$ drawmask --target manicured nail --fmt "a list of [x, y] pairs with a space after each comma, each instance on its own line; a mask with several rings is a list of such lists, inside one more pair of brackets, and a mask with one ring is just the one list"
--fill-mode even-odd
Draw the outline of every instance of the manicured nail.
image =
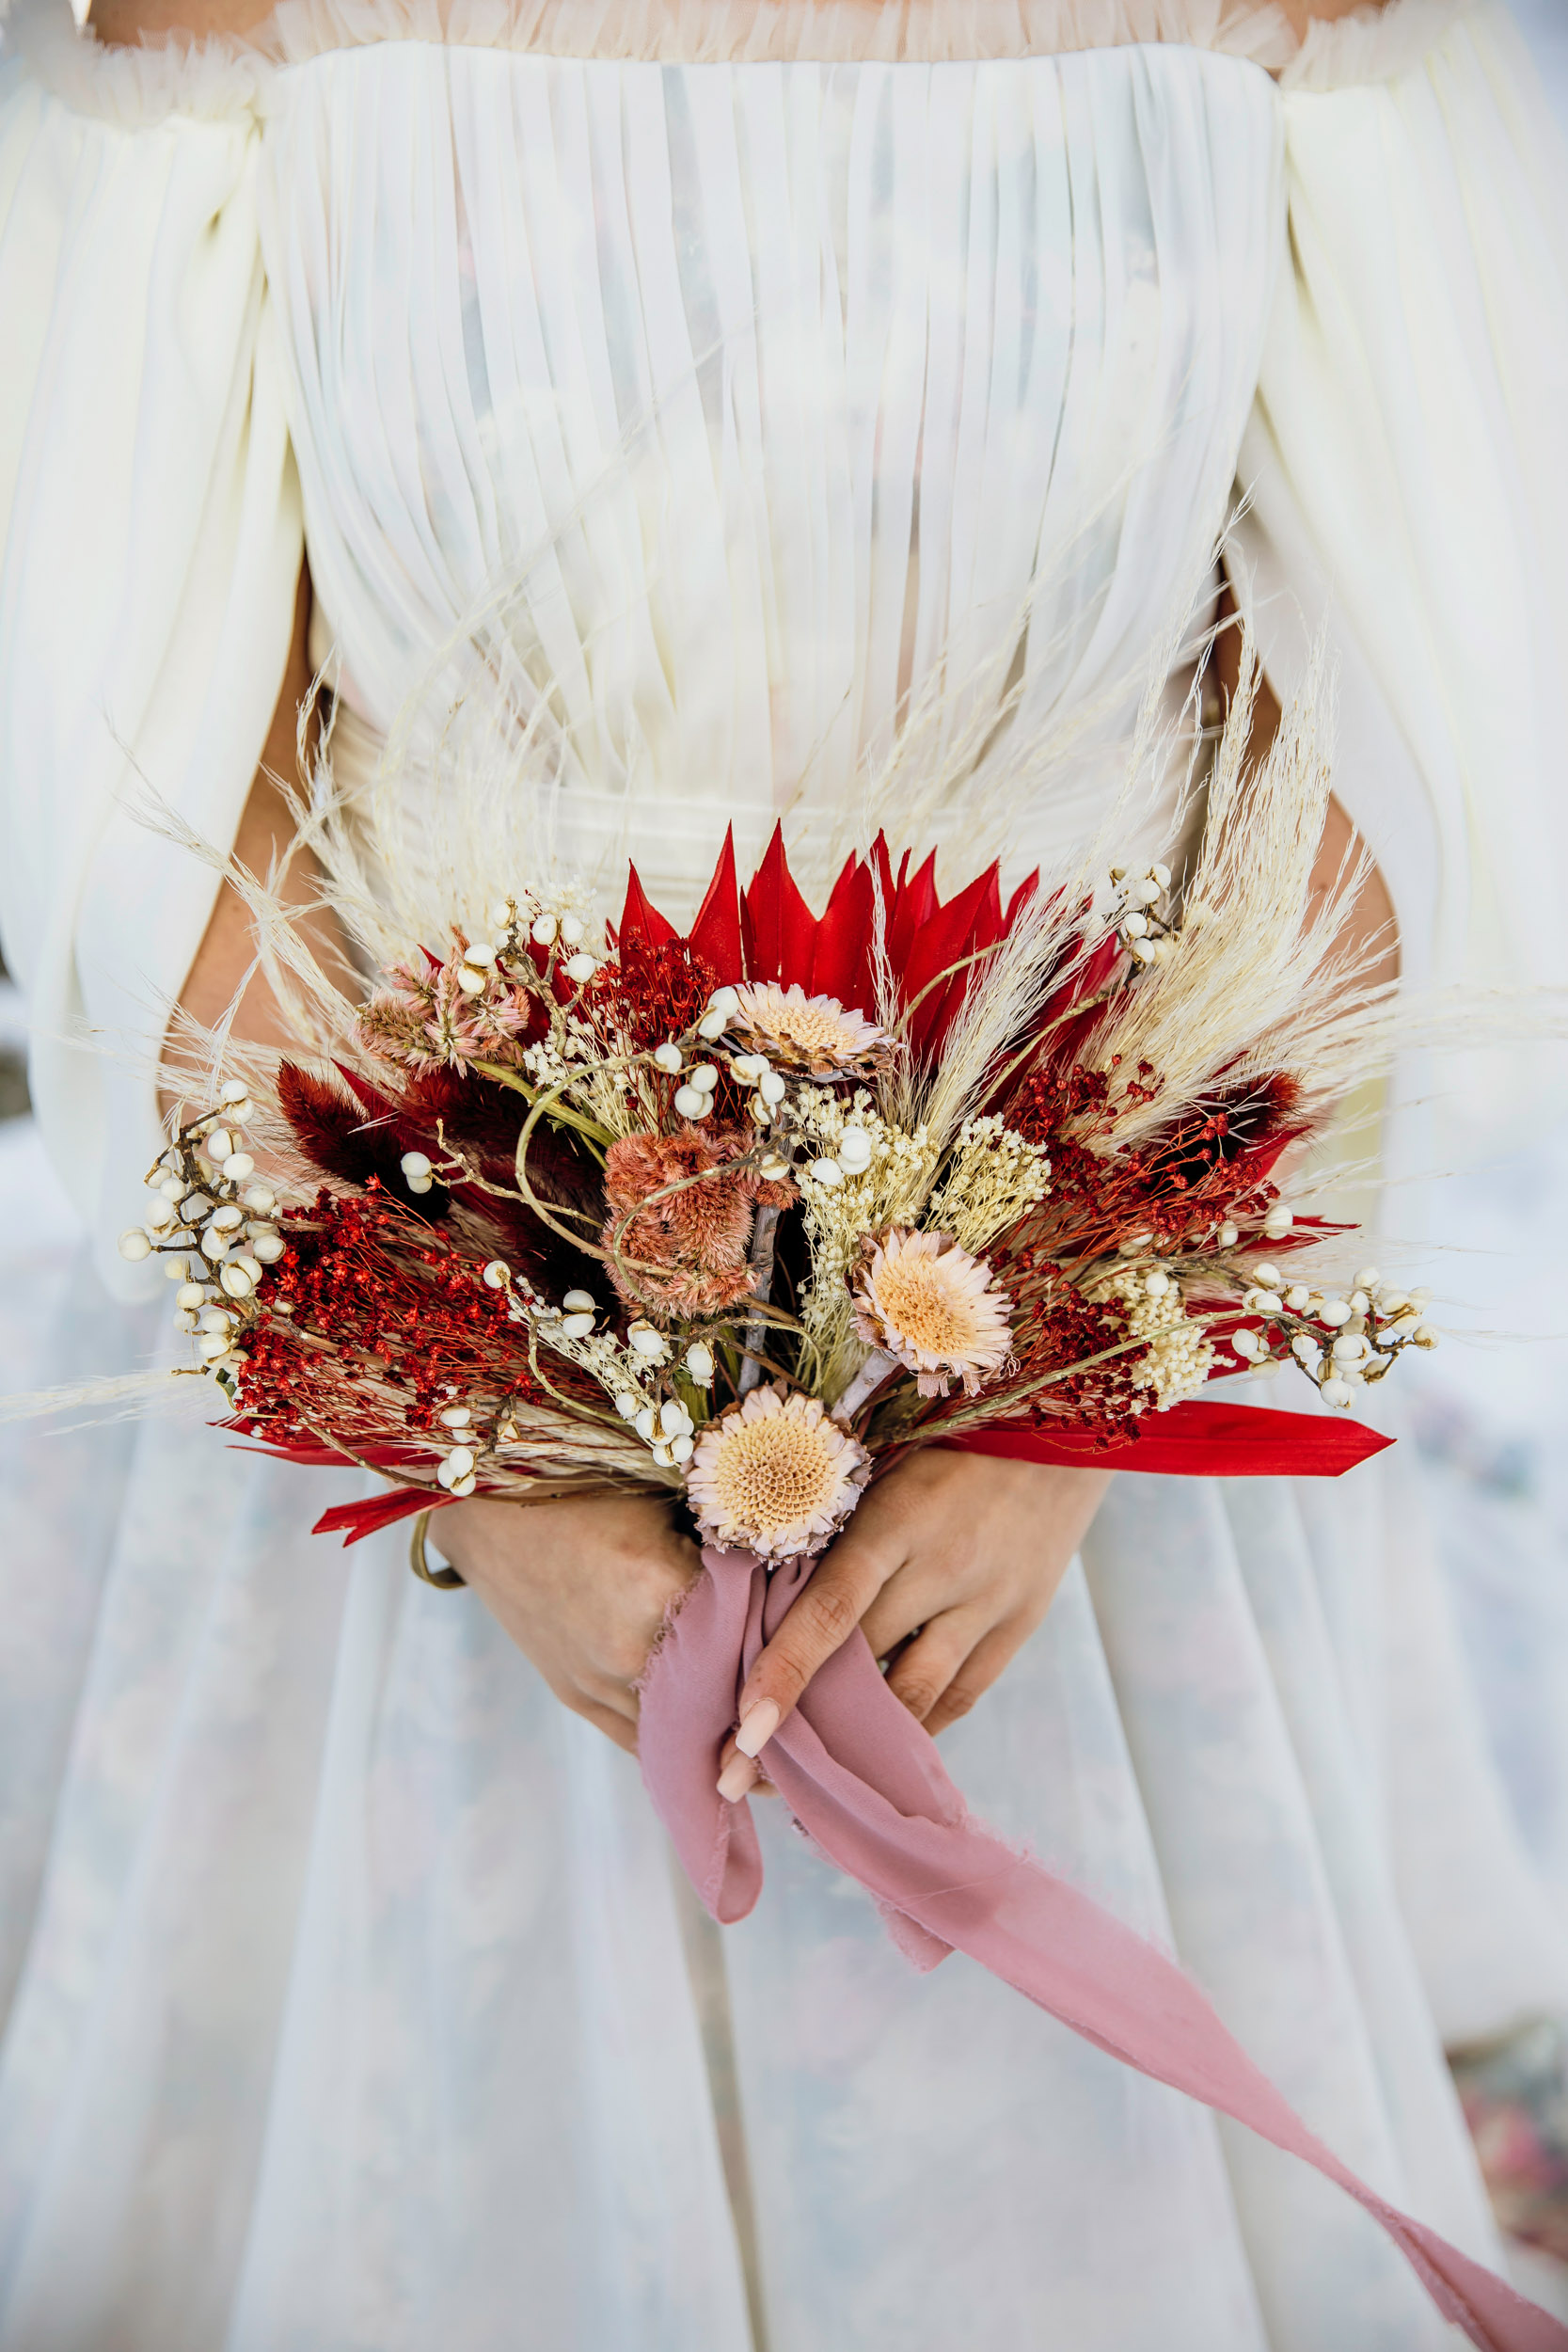
[[757, 1756], [776, 1730], [781, 1718], [781, 1708], [775, 1701], [765, 1700], [754, 1705], [743, 1718], [736, 1736], [736, 1744], [741, 1753], [750, 1757]]
[[740, 1801], [760, 1778], [759, 1769], [752, 1758], [738, 1753], [730, 1761], [719, 1777], [717, 1784], [718, 1792], [727, 1803], [735, 1804]]

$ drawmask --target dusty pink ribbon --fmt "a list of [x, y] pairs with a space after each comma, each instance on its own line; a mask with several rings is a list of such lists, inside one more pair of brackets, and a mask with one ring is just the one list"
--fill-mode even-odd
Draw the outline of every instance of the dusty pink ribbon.
[[[764, 1751], [768, 1777], [818, 1850], [869, 1890], [901, 1947], [923, 1969], [959, 1948], [1093, 2043], [1153, 2078], [1201, 2100], [1326, 2174], [1373, 2215], [1403, 2252], [1439, 2311], [1486, 2352], [1568, 2352], [1568, 2329], [1433, 2232], [1384, 2201], [1315, 2137], [1223, 2025], [1208, 2000], [1177, 1964], [1088, 1898], [971, 1819], [930, 1739], [888, 1690], [858, 1631], [818, 1671], [801, 1702]], [[707, 1551], [703, 1575], [679, 1611], [649, 1669], [641, 1702], [640, 1743], [642, 1777], [703, 1901], [721, 1923], [747, 1916], [762, 1889], [761, 1852], [748, 1804], [727, 1804], [715, 1790], [720, 1756], [746, 1675], [810, 1576], [812, 1562], [786, 1564], [770, 1576], [748, 1554]]]

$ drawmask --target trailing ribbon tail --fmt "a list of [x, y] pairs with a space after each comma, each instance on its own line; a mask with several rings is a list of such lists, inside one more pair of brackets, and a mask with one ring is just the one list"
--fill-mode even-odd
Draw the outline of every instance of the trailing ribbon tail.
[[[888, 1690], [859, 1632], [819, 1669], [799, 1707], [765, 1749], [768, 1776], [819, 1851], [872, 1893], [899, 1943], [919, 1964], [933, 1965], [951, 1949], [961, 1949], [1089, 2042], [1146, 2074], [1203, 2101], [1332, 2179], [1378, 2220], [1406, 2257], [1438, 2310], [1484, 2352], [1568, 2352], [1568, 2330], [1434, 2232], [1382, 2199], [1319, 2139], [1231, 2035], [1203, 1994], [1175, 1963], [1072, 1885], [1012, 1849], [969, 1814], [930, 1738]], [[705, 1551], [702, 1576], [668, 1629], [643, 1681], [640, 1745], [643, 1779], [702, 1899], [721, 1923], [747, 1915], [762, 1889], [761, 1852], [747, 1804], [726, 1804], [715, 1788], [719, 1749], [735, 1722], [736, 1698], [747, 1673], [810, 1577], [812, 1561], [784, 1563], [771, 1577], [748, 1554]]]

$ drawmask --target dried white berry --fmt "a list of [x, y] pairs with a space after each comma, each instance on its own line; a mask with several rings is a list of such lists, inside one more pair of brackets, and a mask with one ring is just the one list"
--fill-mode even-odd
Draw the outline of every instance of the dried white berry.
[[688, 1084], [704, 1092], [712, 1093], [718, 1085], [719, 1072], [717, 1066], [711, 1062], [703, 1062], [692, 1068], [688, 1074]]
[[568, 959], [564, 967], [567, 976], [573, 982], [581, 985], [592, 979], [598, 968], [595, 958], [585, 952], [577, 952]]
[[494, 1290], [505, 1289], [510, 1283], [511, 1270], [506, 1262], [497, 1259], [486, 1263], [482, 1271], [482, 1279], [486, 1286]]
[[1327, 1378], [1320, 1384], [1320, 1393], [1325, 1403], [1338, 1408], [1347, 1407], [1353, 1401], [1354, 1392], [1350, 1385], [1338, 1378]]
[[709, 1042], [717, 1041], [723, 1034], [726, 1024], [726, 1016], [716, 1010], [709, 1010], [703, 1015], [696, 1025], [696, 1032], [699, 1037]]
[[429, 1157], [421, 1152], [410, 1151], [402, 1156], [401, 1167], [404, 1176], [411, 1182], [431, 1176], [433, 1169]]
[[646, 1442], [653, 1443], [658, 1427], [655, 1411], [651, 1406], [644, 1406], [635, 1414], [634, 1426], [638, 1435]]
[[689, 1460], [694, 1451], [695, 1438], [689, 1431], [672, 1439], [669, 1445], [669, 1452], [674, 1463], [683, 1465]]
[[530, 937], [534, 944], [547, 947], [555, 943], [558, 928], [557, 919], [553, 914], [542, 914], [532, 923], [530, 930]]
[[1239, 1237], [1239, 1231], [1234, 1223], [1227, 1221], [1218, 1228], [1217, 1242], [1221, 1248], [1228, 1248], [1234, 1247]]
[[711, 1094], [689, 1085], [684, 1085], [677, 1089], [673, 1098], [673, 1109], [682, 1118], [692, 1120], [702, 1120], [709, 1116], [713, 1108], [713, 1099]]
[[709, 1000], [709, 1012], [718, 1014], [727, 1021], [738, 1010], [739, 1001], [737, 991], [732, 986], [725, 985], [715, 991]]
[[232, 1154], [223, 1165], [221, 1172], [226, 1180], [234, 1183], [242, 1183], [255, 1172], [256, 1162], [250, 1153], [242, 1152]]
[[1332, 1327], [1337, 1327], [1350, 1321], [1353, 1311], [1348, 1301], [1336, 1297], [1327, 1297], [1319, 1311], [1319, 1320]]
[[865, 1129], [850, 1123], [844, 1128], [834, 1155], [846, 1175], [855, 1176], [865, 1172], [871, 1165], [874, 1154], [874, 1144], [871, 1136]]
[[651, 1360], [662, 1359], [668, 1353], [668, 1345], [662, 1334], [646, 1322], [632, 1325], [628, 1331], [628, 1342], [634, 1352]]
[[238, 1298], [249, 1297], [255, 1288], [255, 1279], [245, 1265], [237, 1261], [224, 1263], [219, 1274], [219, 1280], [223, 1289], [229, 1295]]
[[733, 1071], [737, 1079], [749, 1084], [759, 1080], [769, 1072], [770, 1066], [767, 1057], [759, 1054], [746, 1053], [734, 1057], [732, 1064]]
[[565, 1337], [576, 1340], [588, 1337], [594, 1331], [595, 1317], [591, 1311], [566, 1314], [562, 1320], [560, 1329]]
[[665, 1041], [654, 1049], [652, 1058], [657, 1066], [670, 1073], [678, 1073], [683, 1068], [684, 1058], [681, 1047], [673, 1041]]
[[807, 1172], [811, 1179], [826, 1189], [836, 1188], [844, 1180], [844, 1172], [837, 1159], [828, 1156], [822, 1156], [810, 1163]]
[[248, 1087], [245, 1081], [235, 1079], [224, 1083], [219, 1090], [219, 1102], [226, 1105], [244, 1102], [248, 1096]]
[[769, 1070], [762, 1074], [758, 1082], [758, 1091], [766, 1103], [771, 1107], [775, 1107], [784, 1101], [787, 1090], [786, 1081], [779, 1074]]
[[1257, 1334], [1249, 1329], [1243, 1327], [1234, 1334], [1230, 1342], [1233, 1352], [1241, 1359], [1249, 1359], [1259, 1354], [1261, 1344]]
[[175, 1293], [176, 1305], [180, 1310], [192, 1311], [200, 1309], [207, 1296], [205, 1288], [199, 1283], [186, 1282]]
[[687, 1371], [700, 1386], [707, 1386], [714, 1376], [715, 1361], [712, 1350], [706, 1343], [695, 1342], [686, 1351], [684, 1360]]
[[578, 916], [569, 913], [561, 916], [559, 924], [559, 934], [562, 942], [569, 946], [576, 947], [584, 937], [584, 926]]
[[562, 1302], [563, 1309], [569, 1311], [590, 1311], [597, 1308], [594, 1296], [578, 1287], [564, 1294]]
[[639, 1400], [635, 1392], [626, 1391], [616, 1394], [614, 1401], [617, 1411], [624, 1420], [635, 1422], [640, 1407]]
[[1272, 1239], [1279, 1239], [1291, 1231], [1294, 1221], [1292, 1211], [1283, 1203], [1277, 1202], [1270, 1206], [1263, 1220], [1263, 1232]]

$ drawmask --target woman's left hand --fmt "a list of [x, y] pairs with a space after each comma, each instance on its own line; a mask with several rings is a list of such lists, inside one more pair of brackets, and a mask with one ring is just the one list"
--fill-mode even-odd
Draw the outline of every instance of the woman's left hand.
[[739, 1730], [724, 1747], [721, 1791], [735, 1800], [759, 1777], [750, 1763], [793, 1708], [820, 1664], [860, 1626], [879, 1660], [898, 1651], [888, 1676], [889, 1688], [933, 1734], [969, 1711], [1042, 1619], [1109, 1483], [1110, 1471], [1041, 1466], [933, 1448], [911, 1455], [871, 1487], [748, 1676], [739, 1703]]

